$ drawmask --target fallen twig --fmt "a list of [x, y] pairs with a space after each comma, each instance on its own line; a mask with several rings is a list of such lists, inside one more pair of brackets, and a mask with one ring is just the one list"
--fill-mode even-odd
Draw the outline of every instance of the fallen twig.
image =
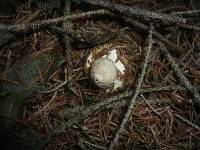
[[200, 131], [200, 127], [190, 121], [183, 117], [177, 114], [174, 114], [174, 116], [178, 118], [187, 124]]
[[[63, 22], [62, 28], [63, 30], [64, 31], [60, 33], [62, 34], [62, 39], [60, 41], [62, 46], [65, 59], [65, 66], [63, 67], [63, 71], [65, 80], [68, 80], [68, 89], [71, 89], [71, 86], [73, 82], [71, 82], [72, 78], [71, 75], [72, 77], [72, 58], [71, 60], [72, 54], [72, 49], [71, 42], [72, 40], [70, 38], [69, 33], [70, 35], [73, 29], [73, 24], [70, 20], [66, 20], [68, 21]], [[63, 12], [64, 16], [69, 16], [71, 13], [70, 2], [69, 0], [65, 0], [64, 8]]]
[[[133, 96], [134, 92], [135, 91], [126, 91], [110, 98], [103, 100], [102, 100], [98, 103], [94, 105], [91, 106], [93, 107], [87, 106], [83, 108], [74, 109], [72, 113], [70, 108], [70, 113], [68, 109], [65, 110], [65, 117], [70, 119], [69, 114], [72, 114], [73, 118], [77, 117], [77, 113], [82, 111], [89, 110], [87, 115], [85, 114], [83, 115], [82, 113], [82, 118], [86, 118], [102, 110], [103, 109], [107, 109], [112, 108], [113, 104], [116, 103], [120, 103], [117, 105], [121, 106], [121, 105], [125, 106], [121, 103], [123, 103], [123, 99], [128, 97]], [[178, 86], [162, 86], [164, 87], [159, 87], [143, 89], [140, 90], [139, 93], [150, 93], [154, 92], [169, 91], [178, 90], [183, 91], [187, 90], [185, 88]], [[35, 113], [29, 117], [30, 119], [28, 120], [34, 121], [38, 119], [45, 114], [47, 114], [52, 110], [47, 108], [51, 107], [53, 106], [48, 106], [50, 107], [44, 107], [46, 108], [42, 111], [39, 111]], [[159, 102], [160, 101], [154, 100], [152, 101], [155, 103]], [[142, 104], [144, 102], [140, 103], [138, 100], [138, 105]], [[171, 100], [167, 100], [169, 101], [170, 104], [171, 102]], [[56, 108], [54, 104], [54, 107], [56, 110], [57, 106]], [[124, 102], [127, 101], [126, 98]], [[40, 115], [35, 115], [35, 114], [39, 114]], [[55, 92], [57, 92], [56, 89]], [[84, 116], [85, 115], [87, 116]]]
[[[45, 137], [38, 142], [42, 142], [43, 144], [47, 143], [57, 136], [58, 135], [66, 130], [67, 128], [71, 128], [74, 124], [77, 124], [91, 116], [98, 113], [99, 112], [104, 109], [107, 109], [112, 108], [114, 103], [119, 103], [119, 106], [125, 106], [127, 99], [124, 99], [131, 96], [133, 96], [134, 92], [135, 91], [126, 91], [122, 93], [112, 97], [105, 100], [103, 100], [96, 104], [95, 105], [87, 106], [72, 108], [68, 108], [64, 110], [63, 114], [67, 120], [68, 121], [63, 122], [50, 133], [49, 133], [48, 137]], [[146, 93], [153, 92], [168, 91], [176, 89], [182, 90], [186, 90], [185, 89], [181, 87], [167, 86], [165, 87], [158, 87], [154, 88], [142, 89], [138, 92], [141, 93]], [[155, 99], [151, 101], [155, 106], [155, 103], [159, 103], [160, 100], [155, 100]], [[171, 104], [173, 102], [169, 99], [168, 98], [166, 102], [163, 103]], [[139, 105], [141, 104], [139, 100], [137, 104]], [[35, 121], [36, 118], [33, 118], [31, 119]], [[45, 113], [49, 113], [47, 112], [42, 112]], [[42, 116], [38, 116], [36, 117], [40, 117]], [[38, 145], [38, 143], [35, 144]]]
[[[183, 54], [184, 50], [185, 49], [183, 49], [180, 47], [179, 47], [170, 41], [158, 32], [154, 31], [152, 33], [154, 37], [155, 37], [161, 41], [167, 44], [167, 45], [174, 54], [178, 55]], [[124, 21], [131, 24], [136, 27], [143, 30], [148, 31], [148, 26], [144, 25], [144, 24], [134, 20], [128, 19], [123, 17]]]
[[[194, 48], [189, 49], [185, 54], [184, 54], [179, 58], [178, 63], [181, 63], [182, 64], [186, 59], [194, 50]], [[163, 86], [161, 85], [166, 81], [171, 77], [172, 77], [173, 72], [171, 69], [169, 73], [168, 71], [168, 73], [164, 79], [159, 85], [159, 86]]]
[[193, 102], [199, 106], [200, 106], [200, 96], [198, 91], [190, 82], [184, 75], [181, 70], [180, 70], [178, 65], [175, 61], [174, 59], [163, 44], [160, 42], [158, 42], [161, 48], [161, 50], [164, 54], [167, 59], [172, 63], [171, 66], [172, 69], [180, 82], [180, 84], [182, 84], [188, 91], [189, 92], [190, 92], [194, 99], [193, 98]]
[[141, 97], [147, 105], [155, 114], [161, 118], [162, 118], [160, 114], [154, 109], [152, 105], [149, 104], [149, 103], [143, 95], [142, 93], [141, 96]]
[[185, 29], [197, 31], [200, 31], [200, 27], [188, 24], [178, 24], [177, 23], [178, 27]]
[[138, 80], [138, 84], [133, 97], [130, 102], [127, 112], [125, 114], [124, 118], [121, 123], [118, 130], [117, 131], [109, 147], [110, 150], [112, 150], [116, 144], [120, 135], [122, 132], [129, 118], [136, 101], [137, 98], [141, 87], [141, 85], [143, 81], [148, 64], [150, 56], [153, 43], [152, 34], [152, 25], [149, 31], [149, 45], [148, 45], [145, 59], [142, 71], [140, 76]]
[[[185, 23], [190, 22], [185, 18], [183, 18], [180, 14], [180, 12], [178, 16], [176, 13], [169, 14], [165, 14], [156, 12], [152, 12], [147, 10], [136, 7], [125, 6], [118, 4], [111, 4], [110, 2], [102, 0], [97, 0], [99, 1], [93, 0], [80, 0], [83, 2], [88, 3], [93, 5], [98, 6], [102, 8], [107, 9], [113, 12], [116, 12], [122, 14], [126, 17], [128, 17], [131, 19], [133, 18], [131, 17], [141, 18], [145, 21], [158, 21], [158, 20], [164, 24], [175, 24], [180, 27], [192, 30], [200, 31], [200, 29], [199, 27], [187, 24]], [[191, 11], [189, 14], [189, 10], [186, 14], [194, 15], [195, 14], [199, 14], [199, 11]]]
[[[138, 18], [139, 17], [145, 20], [146, 21], [154, 20], [158, 21], [158, 20], [164, 23], [186, 23], [186, 19], [185, 19], [181, 17], [176, 15], [166, 14], [159, 13], [153, 12], [136, 7], [124, 6], [123, 5], [110, 3], [109, 1], [101, 0], [81, 0], [81, 2], [82, 2], [97, 6], [110, 10], [110, 11], [119, 13], [125, 15], [129, 17], [134, 17]], [[78, 1], [74, 0], [72, 0], [76, 2]]]
[[[0, 31], [0, 38], [1, 36], [0, 43], [0, 47], [1, 47], [6, 44], [8, 44], [8, 43], [16, 40], [16, 35], [11, 33], [7, 33], [6, 31]], [[36, 11], [30, 14], [26, 20], [24, 20], [24, 23], [31, 23], [32, 22], [39, 16], [40, 12], [41, 11], [36, 10]]]
[[192, 17], [195, 16], [200, 16], [200, 10], [191, 10], [193, 11], [189, 11], [175, 12], [171, 13], [174, 15], [174, 14], [180, 16]]
[[47, 89], [42, 90], [42, 89], [35, 90], [39, 93], [44, 94], [50, 93], [56, 91], [68, 83], [68, 80], [63, 81], [62, 83], [56, 84], [52, 86]]
[[75, 20], [83, 18], [87, 18], [91, 16], [98, 15], [104, 15], [109, 13], [108, 11], [104, 10], [97, 10], [95, 11], [90, 11], [83, 13], [70, 15], [70, 16], [61, 17], [52, 19], [43, 20], [39, 20], [32, 23], [26, 23], [16, 24], [12, 25], [0, 24], [0, 30], [9, 32], [20, 33], [24, 33], [29, 31], [32, 30], [34, 31], [49, 25], [57, 24], [61, 22], [63, 22], [67, 20]]

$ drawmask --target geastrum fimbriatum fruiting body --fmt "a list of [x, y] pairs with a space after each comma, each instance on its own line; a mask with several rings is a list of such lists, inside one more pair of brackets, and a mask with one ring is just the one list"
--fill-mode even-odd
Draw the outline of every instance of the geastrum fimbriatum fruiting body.
[[126, 51], [127, 50], [125, 45], [124, 45], [105, 44], [105, 45], [97, 47], [91, 50], [86, 60], [85, 67], [86, 72], [89, 72], [91, 78], [98, 87], [104, 89], [108, 92], [115, 92], [126, 88], [127, 83], [131, 81], [133, 77], [133, 69], [132, 69], [129, 57]]

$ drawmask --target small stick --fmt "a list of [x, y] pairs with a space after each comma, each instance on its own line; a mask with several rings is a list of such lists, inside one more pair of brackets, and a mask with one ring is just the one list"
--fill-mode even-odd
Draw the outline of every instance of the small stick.
[[[180, 55], [180, 54], [184, 53], [184, 50], [173, 43], [166, 38], [158, 32], [157, 31], [153, 31], [152, 33], [154, 37], [155, 37], [161, 41], [167, 44], [171, 51], [176, 54]], [[147, 25], [141, 23], [137, 21], [126, 18], [123, 17], [123, 18], [125, 21], [125, 22], [129, 23], [138, 28], [146, 31], [148, 30], [148, 26], [145, 26]]]
[[[185, 90], [185, 88], [178, 86], [165, 86], [163, 87], [158, 87], [145, 89], [141, 89], [140, 93], [145, 93], [156, 92], [163, 91], [174, 90], [178, 90], [176, 89], [181, 90]], [[60, 89], [62, 87], [68, 83], [68, 80], [63, 81], [62, 83], [58, 84], [56, 84], [52, 86], [47, 89], [42, 90], [40, 89], [41, 90], [36, 90], [38, 93], [45, 94], [53, 92]], [[3, 80], [7, 80], [5, 79], [1, 79], [0, 77], [0, 81]], [[127, 92], [130, 93], [132, 92]], [[131, 96], [130, 94], [129, 96]]]
[[143, 95], [142, 93], [141, 96], [144, 101], [148, 106], [155, 114], [161, 118], [162, 118], [160, 114], [154, 109], [152, 105], [150, 105]]
[[94, 149], [108, 150], [107, 149], [107, 148], [94, 144], [87, 141], [84, 141], [82, 142], [91, 146], [95, 148]]
[[[48, 135], [50, 136], [44, 138], [42, 141], [42, 142], [47, 143], [59, 134], [63, 132], [68, 128], [72, 127], [72, 125], [76, 124], [82, 121], [104, 109], [107, 109], [112, 108], [114, 103], [120, 102], [124, 102], [124, 98], [126, 98], [132, 96], [134, 93], [134, 91], [126, 91], [122, 93], [102, 101], [96, 104], [91, 106], [81, 107], [70, 109], [72, 108], [65, 109], [64, 114], [65, 118], [68, 118], [69, 120], [62, 123], [62, 124], [55, 128], [53, 132]], [[175, 87], [165, 86], [167, 87], [150, 88], [146, 89], [142, 89], [138, 92], [140, 93], [159, 92], [159, 91], [175, 89], [177, 88]], [[168, 103], [171, 103], [170, 99], [168, 99]], [[153, 102], [158, 102], [158, 100], [153, 100]], [[121, 106], [124, 104], [120, 103], [118, 104]], [[185, 89], [181, 89], [179, 90], [183, 90]], [[47, 112], [46, 112], [44, 113], [49, 113]]]
[[191, 25], [189, 24], [177, 24], [178, 27], [182, 28], [196, 31], [200, 31], [200, 27]]
[[58, 91], [55, 91], [52, 97], [48, 103], [42, 108], [36, 112], [34, 113], [30, 116], [29, 115], [29, 119], [28, 120], [32, 121], [36, 119], [34, 118], [38, 118], [38, 117], [43, 115], [47, 112], [46, 111], [50, 106], [50, 104], [51, 106], [53, 102], [56, 98]]
[[191, 122], [185, 118], [177, 114], [173, 114], [176, 115], [174, 116], [178, 118], [187, 124], [200, 131], [200, 127], [195, 124]]
[[67, 84], [68, 82], [68, 80], [64, 80], [62, 83], [53, 85], [53, 86], [47, 89], [43, 90], [40, 89], [35, 91], [39, 92], [37, 93], [45, 94], [50, 93], [56, 91], [62, 87], [63, 86]]
[[[68, 88], [71, 89], [71, 87], [70, 85], [74, 82], [71, 82], [72, 76], [71, 78], [72, 74], [72, 48], [71, 41], [69, 35], [69, 33], [71, 33], [73, 29], [73, 24], [70, 20], [66, 20], [68, 21], [63, 22], [63, 30], [62, 34], [63, 36], [61, 41], [63, 44], [64, 45], [63, 48], [65, 60], [65, 66], [63, 68], [64, 76], [65, 80], [66, 80], [70, 81], [68, 83]], [[63, 11], [64, 16], [69, 16], [71, 14], [70, 1], [71, 0], [65, 0], [64, 9], [64, 13]]]
[[[92, 105], [92, 107], [88, 106], [84, 108], [85, 113], [87, 109], [87, 115], [81, 115], [86, 117], [81, 117], [84, 119], [104, 109], [107, 109], [112, 108], [114, 103], [119, 103], [120, 106], [124, 104], [124, 105], [126, 104], [122, 102], [128, 101], [123, 99], [132, 96], [133, 96], [134, 92], [135, 91], [126, 91], [124, 92], [112, 97], [112, 98], [105, 99], [100, 102], [96, 104]], [[157, 92], [166, 91], [177, 90], [181, 90], [185, 91], [186, 89], [182, 87], [178, 86], [165, 86], [163, 87], [157, 87], [153, 88], [141, 89], [139, 93], [141, 94], [146, 93]], [[71, 113], [73, 114], [78, 114], [75, 112], [82, 111], [82, 109], [77, 109], [79, 110], [73, 110], [75, 111]], [[67, 109], [65, 115], [68, 118], [69, 111]], [[44, 114], [48, 114], [50, 110], [45, 110]], [[158, 102], [158, 100], [154, 100], [153, 102]], [[139, 102], [136, 104], [140, 105], [140, 102]], [[169, 101], [167, 102], [171, 103], [171, 101]], [[74, 115], [73, 117], [75, 117]]]
[[138, 80], [138, 84], [133, 97], [131, 101], [130, 102], [127, 112], [125, 114], [124, 118], [121, 123], [119, 128], [116, 133], [113, 140], [112, 141], [109, 147], [109, 150], [115, 149], [114, 148], [115, 144], [116, 145], [120, 135], [125, 127], [130, 116], [133, 108], [135, 104], [135, 103], [140, 91], [141, 85], [143, 81], [148, 64], [151, 53], [152, 45], [153, 45], [152, 32], [152, 27], [151, 25], [149, 32], [149, 46], [148, 44], [145, 60], [143, 66], [143, 68], [140, 76]]
[[[158, 21], [158, 20], [166, 24], [167, 23], [182, 23], [182, 24], [186, 23], [186, 19], [183, 18], [179, 16], [170, 14], [166, 14], [153, 12], [143, 9], [136, 7], [125, 6], [123, 5], [117, 4], [113, 4], [108, 1], [102, 0], [81, 0], [81, 2], [88, 3], [88, 4], [104, 8], [110, 10], [110, 11], [119, 13], [131, 18], [134, 17], [139, 17], [147, 21], [154, 20]], [[74, 0], [75, 2], [77, 1], [75, 0]]]
[[[192, 49], [188, 50], [188, 52], [187, 52], [180, 57], [178, 61], [178, 63], [180, 63], [184, 62], [189, 55], [194, 51], [194, 48], [190, 48]], [[159, 85], [159, 86], [163, 86], [161, 85], [166, 81], [171, 77], [172, 77], [173, 72], [171, 69], [169, 73], [168, 71], [168, 73], [164, 79]]]
[[[164, 24], [175, 24], [180, 27], [192, 30], [200, 31], [200, 29], [199, 27], [187, 24], [185, 23], [189, 21], [181, 16], [178, 15], [173, 13], [171, 14], [167, 14], [155, 12], [153, 12], [143, 9], [137, 7], [123, 6], [125, 5], [115, 4], [111, 4], [110, 2], [101, 0], [96, 1], [94, 0], [81, 0], [86, 3], [87, 3], [104, 8], [109, 10], [115, 13], [116, 12], [122, 14], [126, 17], [133, 19], [132, 17], [141, 18], [146, 21], [150, 21], [153, 20], [158, 21], [158, 20]], [[195, 12], [191, 12], [191, 14], [194, 13], [195, 13]], [[196, 11], [197, 14], [199, 11]]]
[[34, 31], [40, 29], [40, 28], [48, 26], [53, 24], [57, 24], [61, 22], [63, 22], [69, 20], [75, 20], [83, 18], [87, 18], [96, 15], [102, 15], [109, 14], [109, 12], [105, 10], [98, 10], [94, 11], [90, 11], [83, 13], [70, 15], [68, 16], [62, 17], [51, 19], [43, 20], [39, 20], [32, 23], [26, 23], [16, 24], [12, 25], [0, 24], [0, 32], [1, 30], [4, 31], [18, 33], [24, 33], [29, 31], [32, 30]]
[[175, 12], [171, 13], [174, 15], [183, 16], [189, 17], [200, 16], [200, 10], [194, 10], [190, 11], [185, 11], [179, 12]]
[[175, 74], [178, 78], [180, 80], [180, 84], [186, 88], [188, 92], [190, 92], [194, 99], [192, 99], [194, 103], [198, 105], [199, 107], [200, 105], [200, 96], [198, 91], [190, 82], [184, 75], [181, 70], [180, 70], [178, 65], [175, 61], [174, 59], [163, 44], [160, 42], [158, 42], [159, 46], [160, 44], [161, 50], [164, 54], [165, 56], [169, 61], [169, 62], [173, 63], [171, 65], [171, 67]]

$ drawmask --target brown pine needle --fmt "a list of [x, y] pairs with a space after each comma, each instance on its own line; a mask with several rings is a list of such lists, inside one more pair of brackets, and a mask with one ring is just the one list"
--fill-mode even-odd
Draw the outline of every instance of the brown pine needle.
[[149, 60], [151, 54], [152, 44], [153, 46], [152, 31], [152, 26], [149, 31], [149, 46], [148, 44], [145, 60], [143, 66], [143, 68], [140, 76], [138, 80], [138, 84], [133, 97], [131, 101], [130, 102], [127, 112], [125, 114], [124, 118], [121, 123], [119, 128], [116, 133], [113, 140], [112, 141], [109, 147], [109, 150], [115, 149], [114, 148], [115, 144], [116, 145], [120, 135], [125, 127], [130, 116], [133, 108], [135, 104], [135, 103], [140, 91], [141, 85], [143, 81], [143, 79], [145, 75]]
[[161, 50], [164, 54], [167, 59], [172, 63], [171, 66], [172, 69], [175, 74], [180, 82], [180, 84], [186, 88], [189, 93], [193, 96], [193, 99], [192, 99], [194, 103], [195, 104], [199, 106], [200, 106], [200, 95], [197, 88], [193, 86], [190, 82], [184, 75], [178, 65], [175, 61], [174, 59], [163, 44], [160, 42], [158, 42], [161, 48]]
[[173, 114], [176, 115], [174, 116], [181, 120], [187, 124], [200, 131], [200, 127], [190, 121], [183, 117], [177, 114]]

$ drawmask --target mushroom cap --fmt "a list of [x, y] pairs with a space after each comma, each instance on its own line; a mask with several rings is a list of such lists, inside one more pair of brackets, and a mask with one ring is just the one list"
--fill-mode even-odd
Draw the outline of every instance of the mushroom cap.
[[108, 88], [113, 85], [115, 80], [116, 80], [117, 76], [117, 69], [115, 65], [112, 60], [111, 60], [107, 58], [101, 58], [97, 59], [92, 65], [91, 70], [91, 76], [93, 79], [96, 85], [101, 88]]

